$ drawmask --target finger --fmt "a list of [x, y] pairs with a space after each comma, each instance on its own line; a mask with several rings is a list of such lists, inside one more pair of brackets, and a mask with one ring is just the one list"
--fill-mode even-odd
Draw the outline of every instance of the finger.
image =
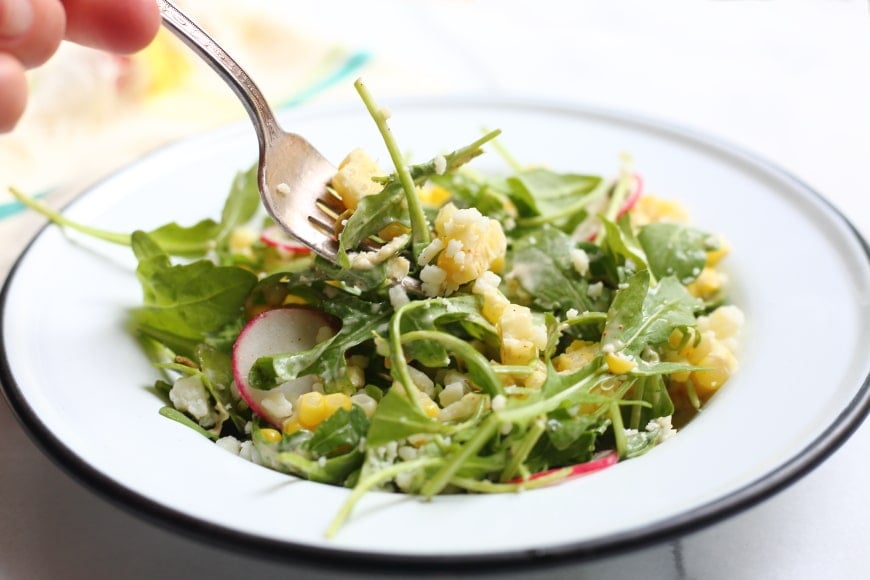
[[15, 28], [14, 23], [10, 26], [10, 19], [20, 19], [22, 14], [21, 10], [30, 9], [29, 25], [19, 23], [17, 33], [0, 35], [0, 52], [8, 53], [16, 57], [26, 67], [31, 68], [42, 64], [56, 51], [63, 36], [65, 21], [63, 6], [56, 0], [0, 0], [0, 22], [0, 26]]
[[116, 53], [130, 53], [145, 47], [155, 36], [160, 24], [160, 13], [154, 0], [62, 0], [67, 19], [66, 38], [78, 43]]
[[24, 111], [27, 94], [27, 85], [24, 68], [18, 59], [8, 54], [0, 53], [0, 94], [0, 133], [11, 131], [15, 126]]

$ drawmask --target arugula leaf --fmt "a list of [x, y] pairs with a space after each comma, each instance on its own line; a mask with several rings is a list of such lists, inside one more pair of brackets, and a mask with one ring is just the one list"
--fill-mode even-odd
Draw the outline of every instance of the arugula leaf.
[[506, 209], [509, 202], [508, 197], [500, 191], [491, 183], [459, 173], [436, 175], [430, 178], [431, 183], [450, 192], [450, 200], [460, 209], [473, 207], [479, 210], [481, 214], [500, 222], [506, 231], [510, 229], [508, 225], [513, 219]]
[[[475, 336], [492, 341], [497, 340], [497, 335], [494, 327], [481, 315], [478, 300], [475, 296], [456, 296], [456, 297], [432, 299], [420, 303], [421, 307], [405, 309], [401, 317], [400, 330], [402, 335], [417, 331], [426, 331], [447, 330], [451, 323], [460, 322], [463, 327], [471, 327]], [[418, 360], [421, 364], [431, 367], [444, 367], [449, 361], [447, 349], [439, 343], [430, 341], [415, 341], [405, 345], [405, 350], [409, 359]]]
[[627, 260], [634, 264], [633, 271], [640, 271], [648, 268], [648, 259], [644, 249], [633, 233], [629, 215], [625, 214], [615, 223], [602, 216], [598, 216], [604, 228], [605, 236], [602, 243], [602, 249], [613, 258], [616, 263], [624, 265]]
[[429, 417], [408, 400], [401, 389], [392, 388], [388, 391], [378, 405], [370, 425], [366, 438], [367, 447], [371, 449], [379, 447], [389, 442], [399, 440], [415, 434], [429, 434], [446, 433], [450, 431], [450, 427]]
[[347, 453], [358, 447], [365, 436], [369, 427], [369, 421], [362, 409], [354, 404], [349, 412], [342, 407], [319, 425], [311, 438], [307, 442], [305, 446], [308, 452], [315, 457], [332, 457]]
[[209, 251], [217, 249], [219, 253], [226, 253], [225, 242], [235, 228], [251, 220], [260, 206], [260, 201], [256, 175], [257, 169], [256, 165], [247, 171], [238, 173], [234, 178], [224, 205], [219, 223], [211, 219], [204, 219], [191, 226], [182, 226], [175, 223], [168, 223], [148, 233], [151, 238], [167, 255], [189, 258], [199, 258], [205, 256]]
[[220, 228], [215, 237], [215, 242], [219, 246], [225, 241], [235, 228], [240, 226], [251, 220], [257, 212], [261, 203], [257, 178], [258, 165], [254, 164], [249, 170], [237, 173], [232, 183], [226, 200], [221, 212]]
[[602, 339], [602, 350], [621, 351], [629, 355], [638, 355], [647, 345], [657, 345], [665, 342], [675, 328], [691, 326], [696, 322], [694, 313], [702, 307], [702, 302], [689, 294], [685, 288], [672, 276], [664, 278], [655, 286], [651, 286], [650, 274], [646, 269], [635, 274], [628, 279], [625, 286], [617, 292], [609, 310]]
[[519, 211], [521, 225], [524, 218], [544, 218], [534, 220], [535, 226], [548, 221], [569, 218], [574, 214], [584, 209], [596, 196], [589, 195], [599, 189], [603, 180], [598, 176], [572, 174], [568, 173], [564, 174], [541, 168], [535, 168], [518, 173], [506, 180], [509, 188], [508, 195]]
[[394, 223], [398, 223], [410, 229], [410, 221], [407, 204], [404, 203], [404, 191], [400, 183], [391, 182], [379, 193], [363, 197], [359, 202], [357, 207], [348, 219], [339, 237], [338, 262], [345, 269], [350, 268], [350, 262], [347, 252], [358, 247], [361, 242], [371, 236], [375, 236], [384, 228]]
[[140, 258], [137, 274], [143, 287], [143, 306], [133, 311], [133, 321], [138, 326], [171, 333], [181, 338], [201, 340], [203, 336], [219, 330], [238, 319], [242, 314], [245, 298], [256, 283], [256, 275], [244, 269], [228, 266], [215, 266], [212, 262], [201, 260], [188, 264], [172, 265], [166, 255], [160, 252], [159, 246], [144, 232], [138, 231], [132, 234], [133, 249]]
[[190, 258], [202, 257], [214, 245], [214, 241], [222, 226], [212, 219], [204, 219], [192, 226], [181, 226], [175, 223], [170, 223], [149, 232], [150, 237], [169, 255]]
[[689, 284], [698, 277], [706, 263], [708, 250], [715, 248], [715, 244], [710, 244], [711, 236], [705, 232], [679, 224], [662, 222], [649, 224], [641, 228], [637, 238], [648, 258], [649, 268], [656, 277], [673, 276], [683, 284]]
[[649, 406], [636, 405], [630, 409], [628, 424], [631, 429], [639, 429], [647, 424], [652, 419], [669, 416], [673, 414], [675, 408], [668, 392], [664, 378], [660, 375], [653, 375], [636, 381], [632, 395], [634, 399], [645, 402]]
[[545, 226], [532, 231], [514, 241], [508, 256], [510, 274], [507, 278], [518, 283], [531, 299], [534, 305], [543, 310], [564, 310], [574, 308], [580, 311], [604, 311], [609, 303], [610, 289], [604, 288], [600, 296], [594, 298], [589, 295], [589, 281], [578, 273], [573, 265], [572, 252], [577, 248], [577, 244], [570, 236], [551, 226]]

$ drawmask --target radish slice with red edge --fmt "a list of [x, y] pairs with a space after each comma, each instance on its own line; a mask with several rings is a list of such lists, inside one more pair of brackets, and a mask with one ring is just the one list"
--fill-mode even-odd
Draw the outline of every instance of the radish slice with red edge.
[[617, 217], [620, 217], [632, 209], [642, 195], [644, 185], [643, 180], [639, 174], [636, 173], [632, 174], [633, 182], [633, 186], [631, 191], [618, 212]]
[[[617, 219], [632, 209], [643, 194], [643, 180], [639, 174], [636, 173], [632, 174], [633, 187], [617, 213]], [[590, 216], [576, 229], [574, 235], [591, 242], [595, 240], [598, 232], [598, 221], [595, 216]]]
[[265, 400], [278, 390], [291, 402], [302, 393], [310, 391], [317, 377], [305, 376], [285, 383], [271, 390], [261, 390], [251, 387], [248, 382], [248, 374], [256, 361], [264, 356], [308, 350], [318, 344], [318, 338], [323, 338], [323, 327], [327, 327], [334, 334], [339, 325], [331, 316], [311, 308], [296, 306], [268, 310], [251, 319], [242, 330], [233, 347], [232, 362], [234, 379], [240, 395], [254, 413], [276, 427], [281, 428], [281, 423], [286, 417], [276, 415], [270, 408], [276, 408]]
[[312, 251], [306, 246], [297, 241], [284, 231], [280, 226], [273, 224], [263, 229], [260, 235], [260, 241], [269, 246], [293, 254], [308, 254]]
[[615, 464], [618, 462], [618, 454], [614, 451], [607, 451], [597, 455], [587, 462], [568, 467], [555, 468], [535, 473], [526, 478], [517, 477], [509, 481], [512, 483], [521, 483], [534, 480], [568, 469], [570, 470], [564, 478], [559, 480], [559, 482], [591, 473], [602, 470]]

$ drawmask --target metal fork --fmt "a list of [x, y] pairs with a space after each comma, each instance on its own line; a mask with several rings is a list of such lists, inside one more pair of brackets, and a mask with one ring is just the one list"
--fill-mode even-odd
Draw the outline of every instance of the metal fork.
[[260, 195], [266, 210], [285, 231], [325, 259], [336, 262], [337, 244], [334, 232], [337, 217], [343, 210], [343, 203], [326, 188], [336, 171], [332, 164], [301, 136], [283, 131], [260, 90], [246, 72], [202, 29], [168, 0], [158, 0], [163, 24], [209, 65], [230, 87], [242, 102], [253, 123], [259, 143], [258, 184]]

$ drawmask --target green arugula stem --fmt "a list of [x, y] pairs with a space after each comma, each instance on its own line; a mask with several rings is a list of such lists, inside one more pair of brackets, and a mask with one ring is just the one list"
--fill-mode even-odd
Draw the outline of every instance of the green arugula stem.
[[[645, 407], [650, 405], [645, 405], [639, 404], [632, 407], [629, 425], [631, 429], [639, 429], [641, 415]], [[648, 378], [641, 378], [636, 381], [633, 388], [632, 397], [640, 402], [645, 402], [643, 399], [646, 385]]]
[[[630, 190], [632, 181], [632, 173], [628, 163], [626, 161], [621, 169], [619, 177], [614, 185], [613, 192], [603, 215], [608, 221], [615, 222], [621, 208]], [[605, 228], [600, 228], [596, 234], [593, 241], [600, 246], [605, 236]]]
[[531, 423], [528, 431], [519, 445], [512, 455], [510, 460], [500, 476], [500, 481], [504, 483], [515, 477], [520, 467], [526, 459], [544, 432], [546, 425], [546, 416], [542, 415], [535, 418]]
[[[510, 167], [515, 173], [521, 173], [525, 168], [504, 146], [499, 140], [494, 139], [491, 144], [494, 149]], [[485, 132], [489, 133], [488, 129], [484, 129]]]
[[333, 538], [337, 532], [351, 513], [355, 505], [364, 494], [376, 487], [391, 480], [401, 473], [424, 468], [442, 460], [432, 457], [425, 457], [410, 461], [398, 463], [382, 469], [359, 481], [347, 499], [332, 520], [325, 533], [327, 538]]
[[409, 332], [401, 336], [401, 344], [422, 340], [435, 342], [439, 343], [465, 361], [466, 365], [472, 366], [486, 378], [486, 384], [477, 385], [488, 390], [491, 396], [505, 393], [500, 379], [491, 367], [489, 360], [467, 342], [443, 332], [422, 330]]
[[16, 188], [9, 186], [8, 192], [18, 201], [27, 207], [39, 213], [57, 225], [63, 227], [68, 228], [101, 240], [121, 245], [129, 246], [131, 242], [131, 236], [127, 234], [116, 233], [87, 226], [69, 219], [40, 201], [28, 196]]
[[613, 400], [610, 405], [609, 413], [613, 428], [616, 450], [619, 458], [624, 458], [627, 450], [627, 445], [624, 425], [622, 419], [621, 410], [617, 400]]
[[430, 241], [429, 225], [418, 197], [415, 184], [387, 122], [387, 116], [382, 109], [375, 103], [374, 99], [361, 79], [357, 79], [354, 84], [368, 111], [374, 120], [387, 148], [406, 196], [412, 229], [412, 242], [415, 259], [419, 253]]
[[420, 412], [424, 413], [419, 396], [419, 390], [413, 380], [408, 369], [408, 364], [404, 353], [401, 329], [401, 318], [406, 311], [419, 307], [425, 303], [421, 301], [408, 303], [396, 310], [390, 322], [388, 339], [390, 348], [391, 374], [403, 387], [411, 404]]
[[551, 485], [564, 479], [571, 474], [571, 468], [564, 468], [542, 476], [529, 480], [516, 483], [498, 483], [487, 480], [477, 480], [469, 478], [457, 477], [453, 477], [450, 481], [451, 484], [473, 492], [482, 493], [507, 493], [524, 491], [534, 489]]
[[585, 312], [575, 317], [567, 319], [563, 324], [566, 326], [574, 326], [604, 322], [607, 320], [607, 312], [596, 312], [588, 311], [590, 312]]
[[494, 416], [498, 417], [502, 423], [516, 423], [528, 421], [539, 415], [549, 413], [556, 409], [564, 402], [579, 392], [592, 386], [600, 380], [604, 372], [600, 367], [590, 375], [585, 377], [569, 387], [548, 398], [528, 404], [506, 410], [494, 411]]
[[428, 499], [441, 492], [465, 462], [479, 451], [496, 432], [500, 423], [499, 418], [493, 414], [487, 417], [480, 425], [474, 435], [468, 440], [464, 446], [447, 459], [444, 464], [421, 489], [421, 495]]
[[218, 435], [205, 429], [182, 412], [170, 406], [160, 407], [159, 414], [192, 429], [198, 433], [214, 441], [218, 439]]

